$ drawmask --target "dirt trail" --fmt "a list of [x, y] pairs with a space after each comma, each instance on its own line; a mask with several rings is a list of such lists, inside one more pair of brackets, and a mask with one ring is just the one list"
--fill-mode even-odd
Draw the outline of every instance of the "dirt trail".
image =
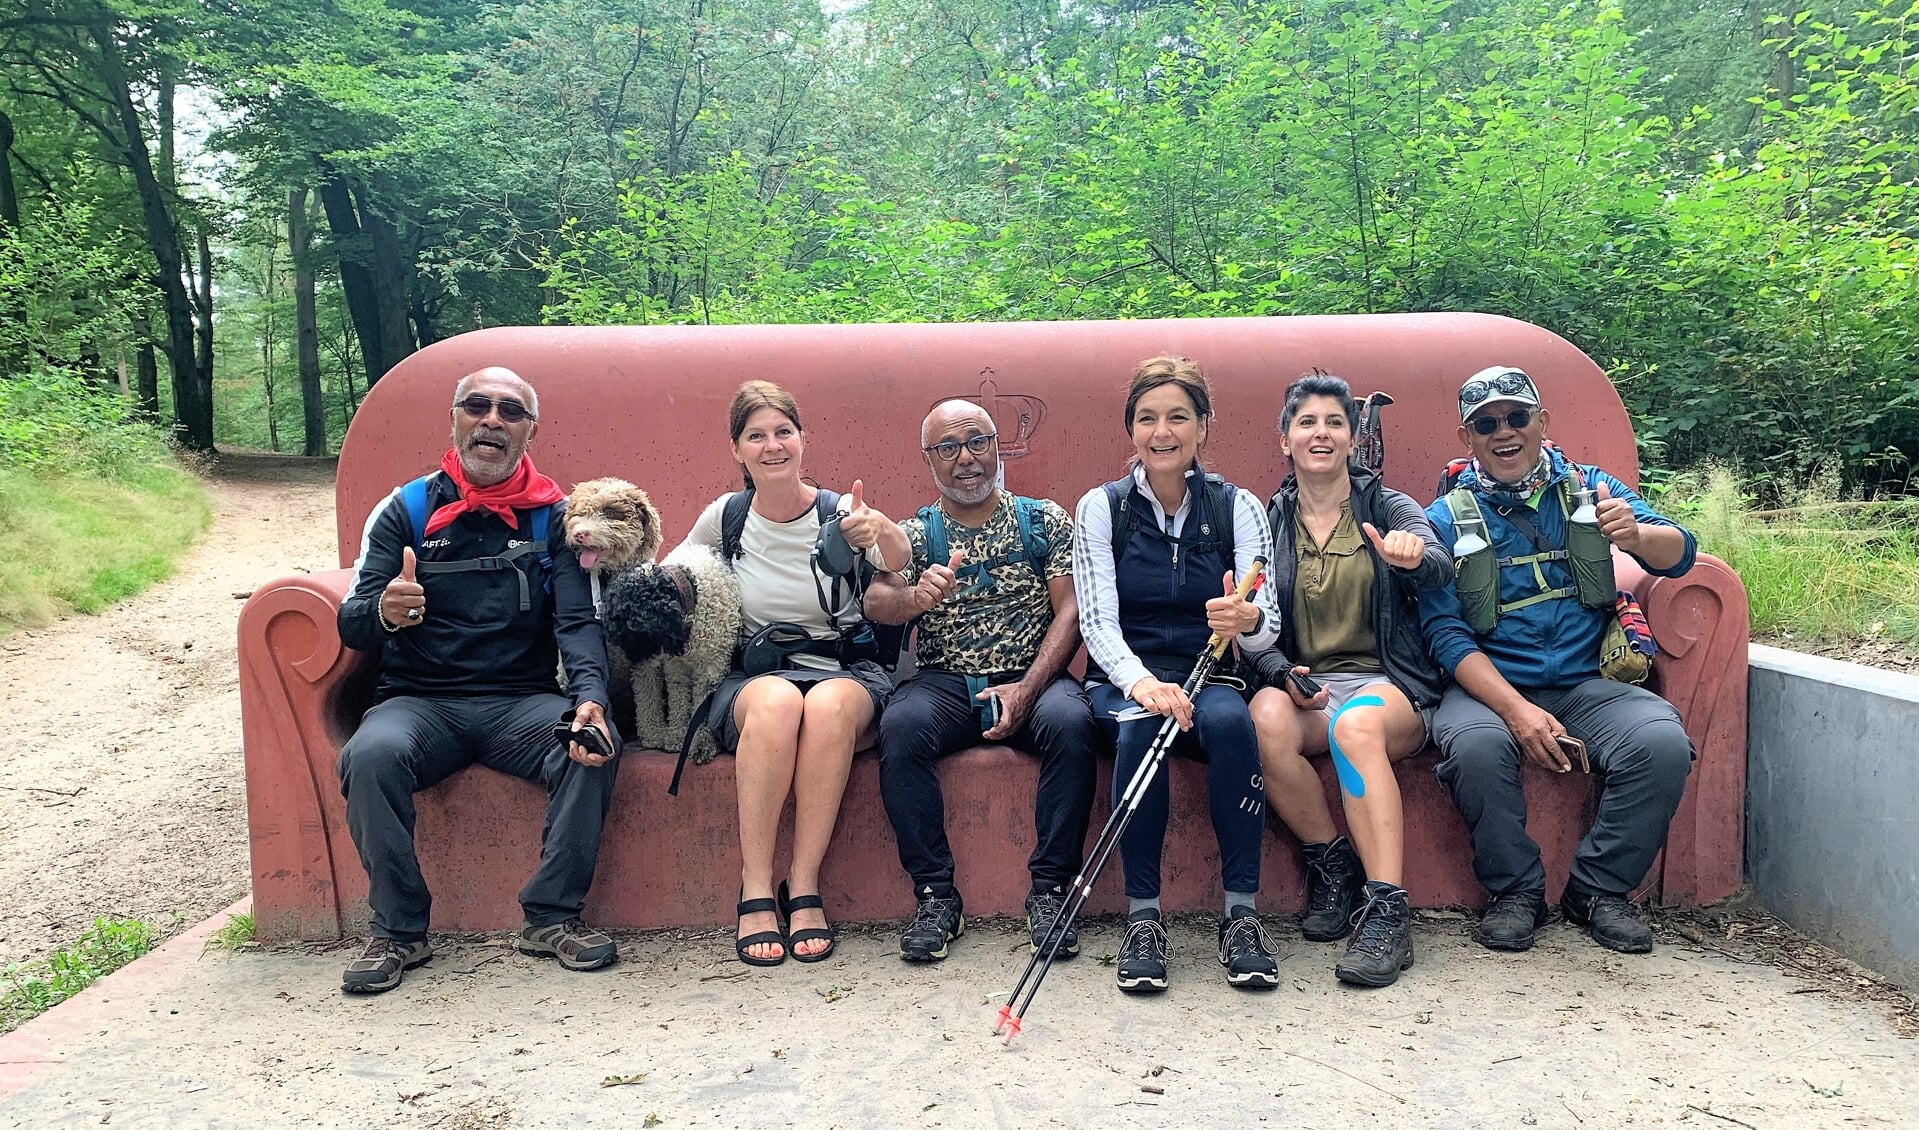
[[31, 959], [72, 940], [98, 916], [138, 917], [171, 933], [227, 905], [246, 891], [248, 868], [235, 628], [242, 601], [262, 582], [283, 574], [334, 567], [333, 461], [227, 454], [205, 480], [217, 515], [207, 539], [180, 563], [174, 578], [97, 616], [77, 615], [0, 640], [0, 687], [6, 687], [4, 716], [0, 716], [0, 844], [0, 965]]

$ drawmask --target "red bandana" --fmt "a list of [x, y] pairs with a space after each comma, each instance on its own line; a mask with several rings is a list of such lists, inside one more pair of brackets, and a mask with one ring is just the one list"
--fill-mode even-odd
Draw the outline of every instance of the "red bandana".
[[523, 453], [513, 474], [501, 483], [488, 487], [475, 487], [468, 482], [456, 452], [450, 447], [442, 457], [441, 469], [459, 489], [461, 497], [435, 511], [426, 524], [425, 535], [431, 535], [452, 522], [463, 513], [484, 511], [496, 514], [515, 529], [519, 529], [516, 509], [529, 509], [564, 500], [565, 495], [556, 482], [536, 469], [530, 456]]

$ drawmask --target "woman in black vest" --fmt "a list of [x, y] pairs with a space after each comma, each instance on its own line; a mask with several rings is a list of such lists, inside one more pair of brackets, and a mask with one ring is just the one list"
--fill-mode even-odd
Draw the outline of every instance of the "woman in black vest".
[[[1268, 794], [1275, 812], [1302, 842], [1307, 863], [1308, 907], [1301, 930], [1310, 941], [1334, 941], [1358, 927], [1335, 972], [1340, 980], [1358, 985], [1389, 986], [1413, 961], [1407, 892], [1403, 888], [1403, 811], [1392, 764], [1426, 745], [1428, 717], [1443, 689], [1443, 680], [1420, 635], [1416, 591], [1450, 584], [1453, 563], [1417, 502], [1384, 486], [1378, 475], [1351, 462], [1357, 408], [1347, 381], [1317, 371], [1290, 384], [1280, 420], [1281, 447], [1293, 465], [1268, 510], [1276, 549], [1267, 575], [1281, 623], [1278, 646], [1254, 660], [1265, 688], [1252, 700]], [[1332, 752], [1354, 843], [1337, 835], [1320, 777], [1305, 756]], [[1311, 675], [1315, 688], [1287, 677]]]
[[[1271, 549], [1264, 513], [1255, 497], [1205, 473], [1198, 459], [1212, 418], [1209, 384], [1194, 362], [1183, 358], [1159, 357], [1142, 362], [1133, 374], [1124, 416], [1134, 447], [1130, 476], [1087, 492], [1077, 506], [1073, 565], [1082, 630], [1089, 657], [1087, 682], [1096, 720], [1116, 749], [1112, 793], [1117, 802], [1167, 716], [1180, 726], [1173, 752], [1207, 761], [1209, 807], [1220, 850], [1226, 905], [1219, 929], [1218, 952], [1230, 985], [1269, 989], [1277, 984], [1276, 958], [1253, 907], [1258, 886], [1264, 807], [1256, 738], [1244, 698], [1230, 686], [1208, 685], [1190, 700], [1181, 688], [1214, 631], [1235, 637], [1244, 653], [1270, 649], [1277, 635], [1275, 619], [1266, 608], [1235, 595], [1235, 580]], [[1169, 810], [1168, 775], [1160, 769], [1120, 842], [1129, 905], [1128, 930], [1116, 964], [1119, 988], [1144, 993], [1165, 989], [1167, 939], [1159, 906], [1161, 857]], [[1156, 716], [1121, 723], [1113, 715], [1137, 706]]]

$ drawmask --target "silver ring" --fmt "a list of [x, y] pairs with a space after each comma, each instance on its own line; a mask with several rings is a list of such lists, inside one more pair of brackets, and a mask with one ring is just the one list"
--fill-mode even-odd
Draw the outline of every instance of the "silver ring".
[[410, 621], [419, 621], [421, 618], [421, 610], [417, 607], [413, 608], [409, 608], [406, 613], [406, 618]]

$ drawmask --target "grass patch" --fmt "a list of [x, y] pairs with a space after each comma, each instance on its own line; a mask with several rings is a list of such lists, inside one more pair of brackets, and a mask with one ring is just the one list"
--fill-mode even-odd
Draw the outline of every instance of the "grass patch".
[[196, 478], [179, 467], [158, 442], [128, 430], [101, 437], [77, 452], [62, 471], [0, 464], [0, 529], [7, 530], [7, 542], [0, 554], [0, 637], [22, 627], [35, 627], [70, 609], [93, 614], [169, 576], [178, 559], [211, 524], [211, 507]]
[[203, 946], [202, 955], [211, 952], [223, 952], [230, 955], [256, 946], [254, 915], [250, 912], [230, 914], [227, 920], [220, 928], [208, 935]]
[[1787, 633], [1809, 642], [1833, 643], [1878, 637], [1919, 649], [1919, 499], [1868, 502], [1840, 499], [1830, 482], [1816, 482], [1778, 508], [1756, 509], [1737, 477], [1721, 468], [1677, 481], [1662, 506], [1696, 532], [1703, 549], [1727, 561], [1740, 574], [1750, 599], [1753, 632], [1764, 635]]
[[0, 976], [0, 1032], [10, 1031], [150, 951], [156, 942], [156, 930], [137, 920], [100, 918], [71, 945], [61, 948], [41, 960], [21, 965], [8, 965]]

